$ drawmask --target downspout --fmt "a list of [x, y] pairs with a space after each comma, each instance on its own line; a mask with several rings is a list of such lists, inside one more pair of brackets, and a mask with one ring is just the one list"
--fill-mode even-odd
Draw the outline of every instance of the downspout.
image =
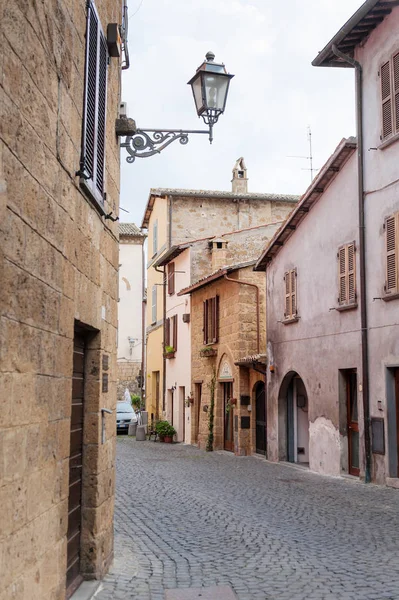
[[224, 277], [226, 280], [243, 285], [251, 286], [251, 287], [255, 288], [256, 292], [256, 304], [257, 324], [257, 354], [261, 353], [260, 352], [260, 312], [259, 293], [259, 289], [258, 285], [236, 279], [229, 278], [225, 273]]
[[163, 285], [162, 283], [163, 291], [163, 340], [162, 353], [163, 361], [162, 384], [162, 407], [166, 405], [166, 401], [165, 397], [166, 391], [166, 359], [164, 355], [165, 354], [164, 349], [165, 349], [166, 339], [165, 337], [166, 333], [165, 329], [166, 309], [166, 266], [162, 270], [155, 266], [154, 267], [155, 271], [162, 273], [163, 277]]
[[364, 163], [363, 140], [363, 101], [362, 78], [362, 68], [360, 63], [351, 57], [343, 53], [334, 45], [332, 45], [332, 52], [338, 57], [350, 64], [356, 71], [356, 108], [358, 175], [358, 203], [359, 225], [359, 251], [360, 273], [360, 294], [361, 328], [362, 368], [362, 379], [365, 445], [365, 483], [371, 482], [371, 449], [370, 426], [369, 385], [368, 352], [368, 329], [366, 295], [365, 227], [364, 192]]
[[145, 397], [147, 396], [146, 391], [145, 359], [145, 352], [146, 346], [145, 342], [146, 336], [145, 325], [145, 321], [146, 303], [144, 299], [145, 297], [145, 260], [144, 241], [143, 239], [142, 250], [142, 340], [141, 363], [141, 375], [140, 396], [141, 404], [143, 400], [143, 390], [145, 390]]

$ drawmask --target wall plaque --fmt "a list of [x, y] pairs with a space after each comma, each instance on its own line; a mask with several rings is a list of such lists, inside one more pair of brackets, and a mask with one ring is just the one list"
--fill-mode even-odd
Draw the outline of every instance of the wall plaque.
[[225, 357], [222, 361], [219, 371], [219, 379], [232, 379], [233, 376], [231, 367], [227, 359]]
[[242, 416], [241, 419], [241, 429], [250, 429], [250, 417], [248, 416]]
[[385, 455], [385, 446], [384, 423], [384, 419], [381, 417], [371, 417], [372, 442], [372, 452], [375, 454], [380, 454]]
[[102, 357], [102, 366], [103, 370], [108, 370], [109, 366], [109, 356], [105, 354], [103, 354]]
[[107, 373], [103, 373], [102, 378], [102, 392], [108, 392], [108, 375]]

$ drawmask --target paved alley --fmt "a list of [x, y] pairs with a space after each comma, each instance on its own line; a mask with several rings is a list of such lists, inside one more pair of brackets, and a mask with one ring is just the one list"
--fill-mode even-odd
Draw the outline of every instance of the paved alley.
[[115, 561], [96, 595], [96, 600], [163, 600], [167, 589], [209, 586], [230, 586], [239, 600], [368, 600], [399, 599], [399, 491], [349, 480], [322, 477], [298, 468], [270, 463], [254, 457], [239, 458], [224, 452], [206, 453], [190, 446], [141, 442], [125, 437], [117, 439], [117, 486], [115, 520]]

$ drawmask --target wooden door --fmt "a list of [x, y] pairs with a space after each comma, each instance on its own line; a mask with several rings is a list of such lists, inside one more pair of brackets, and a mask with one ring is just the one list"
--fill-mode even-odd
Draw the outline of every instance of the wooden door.
[[194, 440], [198, 445], [198, 441], [200, 426], [201, 415], [202, 405], [202, 384], [195, 384], [196, 396], [195, 400], [196, 402], [196, 420], [195, 427]]
[[266, 455], [266, 413], [265, 390], [265, 386], [263, 382], [259, 382], [256, 387], [255, 394], [256, 392], [256, 453]]
[[156, 372], [155, 373], [155, 420], [158, 421], [159, 419], [159, 411], [160, 391], [160, 372], [158, 371]]
[[80, 573], [81, 522], [82, 473], [84, 398], [84, 375], [85, 353], [85, 341], [83, 336], [75, 331], [73, 357], [72, 402], [70, 434], [69, 481], [68, 514], [67, 545], [67, 571], [66, 576], [67, 598], [71, 595], [80, 584], [83, 578]]
[[346, 372], [347, 407], [347, 418], [348, 440], [348, 457], [349, 461], [348, 468], [349, 474], [359, 476], [360, 469], [359, 458], [359, 435], [358, 414], [357, 391], [357, 375], [356, 370]]
[[397, 461], [397, 477], [399, 477], [399, 370], [398, 367], [395, 371], [395, 394], [396, 416], [396, 441]]
[[230, 405], [230, 409], [227, 408], [229, 401], [233, 395], [233, 387], [231, 382], [222, 383], [223, 387], [223, 396], [224, 400], [223, 404], [224, 412], [224, 449], [229, 451], [233, 451], [234, 444], [233, 437], [234, 434], [233, 429], [233, 410]]

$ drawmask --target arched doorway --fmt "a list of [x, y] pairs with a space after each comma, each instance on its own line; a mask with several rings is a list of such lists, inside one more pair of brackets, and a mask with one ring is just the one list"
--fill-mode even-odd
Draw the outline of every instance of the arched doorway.
[[255, 386], [254, 390], [255, 400], [255, 408], [256, 412], [255, 414], [256, 420], [255, 443], [255, 450], [257, 454], [266, 455], [267, 433], [267, 420], [266, 403], [265, 386], [263, 382], [258, 382]]
[[304, 383], [299, 374], [291, 370], [284, 378], [280, 388], [279, 399], [279, 459], [294, 463], [309, 464], [309, 430], [308, 407], [308, 397]]
[[218, 374], [218, 378], [222, 398], [223, 420], [223, 448], [228, 451], [234, 451], [234, 440], [233, 417], [233, 413], [231, 401], [233, 397], [233, 374], [230, 361], [226, 354], [224, 354], [220, 362]]

